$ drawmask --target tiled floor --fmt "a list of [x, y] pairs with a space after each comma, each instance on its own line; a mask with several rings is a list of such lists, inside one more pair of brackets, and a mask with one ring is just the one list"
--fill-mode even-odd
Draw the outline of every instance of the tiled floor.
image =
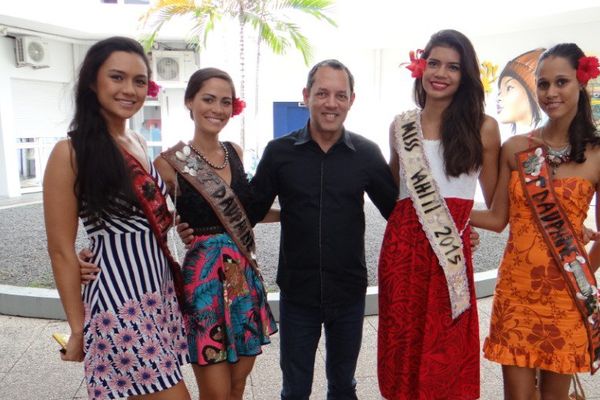
[[[66, 330], [66, 322], [60, 321], [0, 316], [0, 400], [30, 400], [37, 399], [52, 400], [81, 399], [86, 398], [85, 388], [82, 384], [83, 368], [81, 364], [64, 363], [59, 359], [56, 345], [50, 336], [53, 332]], [[274, 335], [272, 344], [264, 347], [264, 354], [259, 356], [248, 383], [244, 399], [267, 400], [279, 399], [281, 376], [278, 363], [279, 336]], [[356, 375], [358, 383], [358, 399], [380, 399], [377, 383], [376, 370], [376, 342], [377, 316], [365, 317], [362, 348]], [[502, 386], [500, 368], [496, 365], [482, 359], [481, 368], [481, 399], [488, 400], [502, 399]], [[326, 384], [324, 370], [324, 348], [321, 342], [316, 363], [312, 399], [321, 400], [326, 399]], [[478, 304], [482, 339], [487, 332], [492, 298], [478, 299]], [[600, 376], [581, 375], [589, 399], [600, 399]], [[184, 372], [186, 383], [194, 398], [198, 398], [191, 367], [186, 366]]]

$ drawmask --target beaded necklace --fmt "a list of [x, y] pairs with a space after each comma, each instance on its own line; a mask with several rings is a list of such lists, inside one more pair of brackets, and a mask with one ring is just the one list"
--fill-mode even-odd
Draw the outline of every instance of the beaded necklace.
[[219, 165], [215, 165], [202, 154], [199, 150], [195, 148], [191, 141], [190, 140], [189, 144], [196, 154], [210, 166], [214, 169], [218, 170], [222, 170], [223, 169], [228, 165], [229, 155], [227, 147], [225, 146], [223, 142], [219, 142], [220, 145], [224, 152], [224, 160], [223, 164]]

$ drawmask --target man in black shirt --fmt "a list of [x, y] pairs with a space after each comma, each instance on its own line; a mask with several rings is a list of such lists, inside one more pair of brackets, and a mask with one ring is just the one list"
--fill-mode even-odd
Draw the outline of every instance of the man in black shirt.
[[395, 205], [397, 189], [387, 164], [376, 144], [361, 136], [345, 130], [343, 124], [355, 98], [353, 77], [348, 68], [336, 60], [324, 60], [311, 69], [303, 96], [310, 113], [310, 119], [304, 128], [268, 143], [252, 182], [257, 202], [251, 213], [260, 221], [278, 195], [281, 211], [281, 238], [277, 282], [281, 291], [280, 313], [281, 367], [283, 374], [282, 399], [308, 399], [311, 392], [316, 348], [324, 325], [326, 342], [326, 371], [328, 382], [328, 399], [357, 399], [354, 375], [361, 342], [367, 280], [364, 244], [365, 222], [363, 205], [365, 191], [386, 219]]

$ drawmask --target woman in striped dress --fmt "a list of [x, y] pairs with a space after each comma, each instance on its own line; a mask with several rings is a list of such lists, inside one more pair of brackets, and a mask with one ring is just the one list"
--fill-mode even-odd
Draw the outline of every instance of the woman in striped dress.
[[[126, 129], [126, 121], [140, 109], [148, 92], [150, 73], [148, 61], [140, 44], [128, 38], [114, 37], [99, 42], [90, 48], [81, 67], [75, 95], [75, 113], [68, 139], [58, 143], [50, 156], [44, 178], [44, 209], [49, 251], [56, 283], [72, 334], [61, 358], [66, 361], [84, 361], [89, 398], [98, 399], [128, 397], [132, 399], [190, 399], [179, 368], [187, 359], [187, 344], [182, 325], [175, 285], [178, 270], [165, 245], [165, 234], [171, 223], [165, 200], [165, 186], [147, 158], [145, 144], [139, 135]], [[92, 259], [103, 271], [81, 293], [79, 264], [74, 248], [79, 216], [82, 220], [91, 243]]]

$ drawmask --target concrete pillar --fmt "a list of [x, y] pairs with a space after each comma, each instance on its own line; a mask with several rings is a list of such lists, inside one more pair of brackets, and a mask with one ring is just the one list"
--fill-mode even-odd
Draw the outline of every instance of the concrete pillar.
[[[10, 74], [6, 69], [7, 63], [2, 62], [0, 65], [0, 197], [16, 197], [21, 195], [20, 189], [19, 174], [17, 166], [17, 161], [12, 93]], [[9, 53], [13, 50], [9, 38], [0, 38], [0, 58], [10, 59], [15, 56]]]

